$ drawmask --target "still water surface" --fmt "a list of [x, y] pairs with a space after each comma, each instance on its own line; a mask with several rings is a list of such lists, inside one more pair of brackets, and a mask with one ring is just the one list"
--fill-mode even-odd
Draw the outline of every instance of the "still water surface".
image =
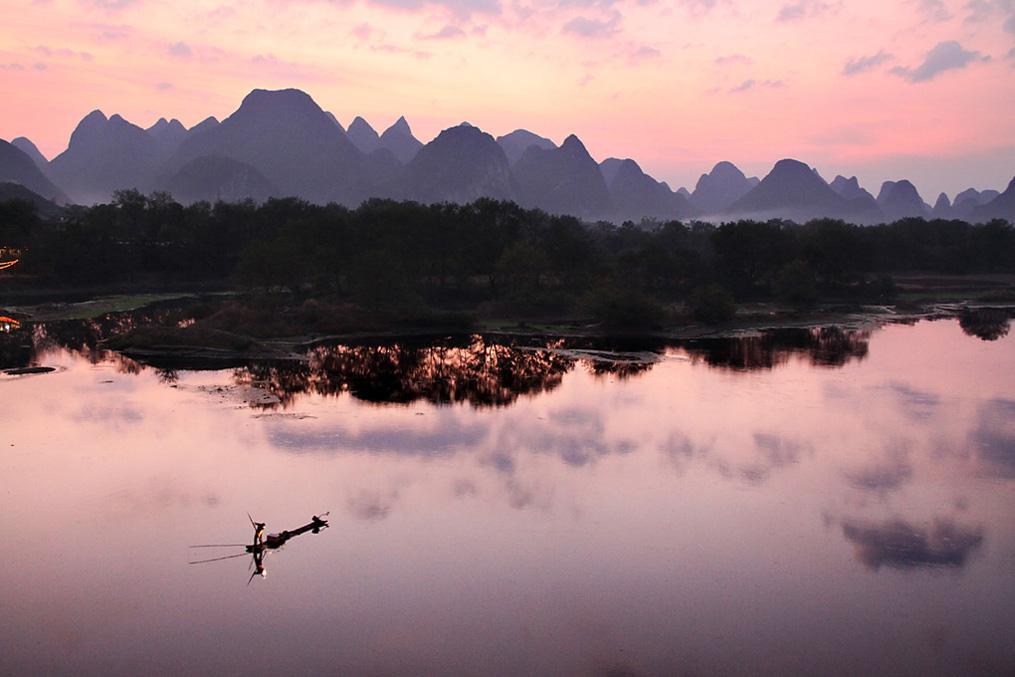
[[[93, 350], [51, 346], [31, 358], [55, 372], [0, 376], [0, 502], [5, 550], [0, 600], [0, 674], [629, 675], [1011, 675], [1015, 660], [1015, 335], [976, 339], [950, 319], [855, 332], [798, 331], [739, 340], [685, 343], [611, 356], [562, 344], [510, 346], [477, 338], [415, 346], [329, 346], [312, 350], [307, 361], [212, 371], [157, 370]], [[251, 542], [249, 515], [272, 531], [292, 530], [329, 511], [330, 528], [300, 535], [264, 556], [262, 578], [242, 547], [191, 548]]]

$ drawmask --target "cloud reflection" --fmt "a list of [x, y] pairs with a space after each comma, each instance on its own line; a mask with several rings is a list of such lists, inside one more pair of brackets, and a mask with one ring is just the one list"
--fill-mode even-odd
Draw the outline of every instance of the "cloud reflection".
[[972, 443], [981, 460], [985, 465], [990, 475], [1007, 479], [1015, 479], [1015, 400], [995, 399], [984, 403], [979, 412], [978, 425], [971, 433]]
[[924, 568], [947, 568], [958, 569], [965, 566], [970, 555], [982, 545], [984, 539], [981, 527], [967, 527], [959, 525], [949, 519], [937, 519], [930, 529], [920, 528], [898, 518], [878, 524], [850, 521], [843, 522], [843, 535], [854, 545], [857, 560], [870, 569], [877, 571], [883, 566], [894, 569], [909, 570]]

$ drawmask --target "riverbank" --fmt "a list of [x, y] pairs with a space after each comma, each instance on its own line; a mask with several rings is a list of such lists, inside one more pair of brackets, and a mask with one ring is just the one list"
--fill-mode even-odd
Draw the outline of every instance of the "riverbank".
[[[0, 306], [0, 312], [24, 323], [81, 320], [138, 312], [145, 317], [118, 323], [101, 340], [104, 347], [142, 361], [230, 364], [253, 359], [297, 359], [309, 347], [325, 343], [387, 341], [400, 338], [476, 334], [511, 337], [618, 338], [669, 341], [746, 336], [776, 329], [834, 328], [860, 330], [897, 322], [911, 322], [926, 318], [965, 317], [972, 326], [979, 322], [972, 315], [992, 309], [997, 312], [986, 324], [1005, 322], [1015, 313], [1015, 276], [951, 276], [914, 274], [895, 278], [900, 294], [892, 304], [816, 303], [803, 307], [774, 302], [740, 303], [730, 320], [712, 325], [694, 321], [681, 305], [668, 306], [662, 322], [650, 327], [607, 326], [582, 317], [503, 317], [487, 307], [465, 311], [405, 311], [366, 309], [351, 303], [333, 303], [317, 299], [246, 295], [230, 292], [203, 293], [101, 294], [85, 299], [70, 293], [73, 302], [49, 301], [37, 304]], [[999, 330], [986, 328], [985, 335]]]

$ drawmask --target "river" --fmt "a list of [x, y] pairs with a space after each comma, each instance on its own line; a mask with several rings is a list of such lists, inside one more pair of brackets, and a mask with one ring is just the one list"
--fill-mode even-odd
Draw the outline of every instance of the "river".
[[[1015, 343], [1005, 321], [992, 331], [940, 320], [844, 330], [784, 330], [732, 339], [666, 343], [508, 340], [480, 336], [400, 343], [317, 346], [299, 360], [196, 370], [139, 364], [43, 326], [21, 326], [5, 336], [4, 367], [45, 367], [0, 374], [0, 507], [5, 555], [0, 600], [0, 674], [136, 675], [140, 674], [485, 675], [1011, 675], [1015, 667]], [[247, 553], [256, 520], [269, 532], [294, 531], [327, 512], [328, 527], [291, 535], [282, 547]]]

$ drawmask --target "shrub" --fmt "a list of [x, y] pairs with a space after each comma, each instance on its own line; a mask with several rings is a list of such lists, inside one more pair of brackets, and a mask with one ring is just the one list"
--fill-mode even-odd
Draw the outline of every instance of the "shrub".
[[697, 321], [709, 324], [717, 324], [728, 321], [734, 317], [736, 312], [736, 306], [733, 296], [729, 291], [717, 284], [713, 284], [703, 287], [698, 287], [692, 292], [687, 301], [688, 308], [693, 318]]

